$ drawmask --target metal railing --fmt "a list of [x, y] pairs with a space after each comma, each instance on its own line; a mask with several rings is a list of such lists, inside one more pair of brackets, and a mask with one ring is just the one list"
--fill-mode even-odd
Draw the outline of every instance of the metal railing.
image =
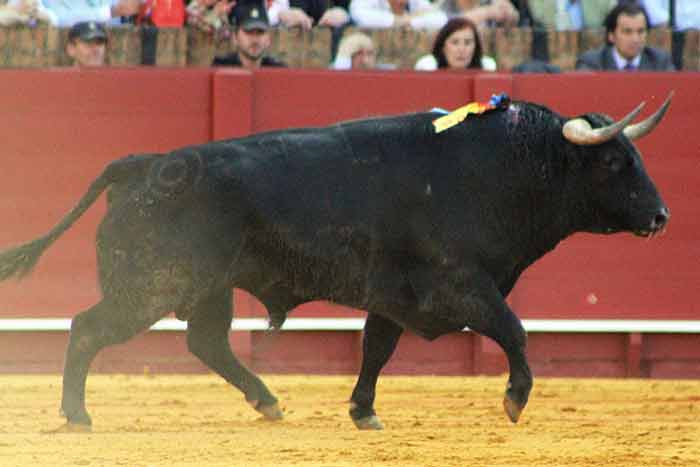
[[[526, 331], [536, 333], [662, 333], [695, 334], [700, 333], [700, 320], [628, 320], [608, 319], [586, 320], [552, 319], [523, 319], [523, 325]], [[282, 327], [282, 331], [362, 331], [366, 319], [360, 317], [356, 318], [288, 318]], [[70, 330], [71, 318], [0, 318], [0, 332], [66, 332]], [[268, 321], [263, 318], [236, 318], [231, 325], [231, 331], [264, 331], [268, 329]], [[171, 318], [167, 318], [159, 321], [149, 329], [153, 331], [185, 331], [188, 323]], [[467, 327], [463, 331], [470, 331]]]

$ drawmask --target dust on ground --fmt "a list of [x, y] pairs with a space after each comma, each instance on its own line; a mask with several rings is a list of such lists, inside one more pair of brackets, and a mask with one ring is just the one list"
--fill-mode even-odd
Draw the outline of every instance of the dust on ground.
[[282, 422], [266, 422], [246, 404], [241, 394], [215, 375], [92, 375], [88, 377], [87, 402], [94, 425], [92, 434], [48, 434], [44, 432], [64, 423], [58, 415], [62, 377], [55, 375], [0, 375], [0, 466], [388, 466], [635, 466], [700, 466], [700, 381], [568, 379], [538, 378], [520, 422], [512, 426], [500, 406], [506, 377], [410, 377], [388, 376], [380, 378], [376, 408], [386, 430], [378, 432], [358, 432], [346, 412], [355, 377], [348, 376], [267, 376], [263, 378], [279, 398], [286, 417]]

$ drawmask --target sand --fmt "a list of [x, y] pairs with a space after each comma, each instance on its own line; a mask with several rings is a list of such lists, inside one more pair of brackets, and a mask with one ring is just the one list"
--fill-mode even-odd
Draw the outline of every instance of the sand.
[[350, 376], [263, 376], [271, 389], [277, 394], [286, 416], [282, 422], [267, 422], [247, 406], [240, 394], [214, 375], [91, 375], [88, 380], [87, 402], [94, 424], [92, 434], [46, 434], [64, 422], [58, 415], [61, 383], [60, 375], [0, 375], [0, 466], [403, 466], [700, 466], [700, 381], [567, 379], [536, 378], [530, 402], [517, 426], [509, 423], [500, 405], [506, 377], [381, 377], [376, 408], [386, 430], [377, 432], [358, 432], [347, 415], [347, 402], [356, 378]]

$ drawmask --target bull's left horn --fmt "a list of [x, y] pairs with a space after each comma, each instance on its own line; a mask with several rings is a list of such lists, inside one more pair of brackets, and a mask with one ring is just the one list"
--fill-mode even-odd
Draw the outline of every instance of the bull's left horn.
[[623, 130], [624, 135], [628, 137], [631, 141], [642, 137], [650, 133], [658, 124], [664, 116], [670, 105], [671, 100], [675, 91], [671, 91], [662, 106], [652, 115], [643, 121], [636, 124], [630, 125]]
[[562, 129], [563, 136], [569, 141], [575, 144], [582, 145], [594, 145], [601, 144], [613, 138], [627, 127], [631, 122], [639, 113], [644, 105], [644, 101], [620, 121], [604, 127], [593, 129], [585, 119], [581, 118], [577, 118], [567, 121], [564, 125]]

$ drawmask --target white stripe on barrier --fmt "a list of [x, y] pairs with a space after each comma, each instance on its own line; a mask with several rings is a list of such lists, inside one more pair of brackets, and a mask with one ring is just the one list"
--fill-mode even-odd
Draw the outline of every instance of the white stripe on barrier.
[[[680, 320], [605, 320], [525, 319], [522, 324], [528, 332], [595, 333], [677, 333], [681, 334], [700, 333], [700, 321]], [[359, 331], [363, 329], [365, 318], [288, 318], [281, 329], [288, 331]], [[0, 319], [0, 332], [25, 331], [70, 331], [71, 318], [52, 319], [30, 318]], [[238, 318], [233, 321], [231, 329], [235, 331], [265, 331], [268, 327], [267, 319], [260, 318]], [[150, 329], [157, 331], [186, 331], [187, 323], [169, 317], [154, 324]]]

